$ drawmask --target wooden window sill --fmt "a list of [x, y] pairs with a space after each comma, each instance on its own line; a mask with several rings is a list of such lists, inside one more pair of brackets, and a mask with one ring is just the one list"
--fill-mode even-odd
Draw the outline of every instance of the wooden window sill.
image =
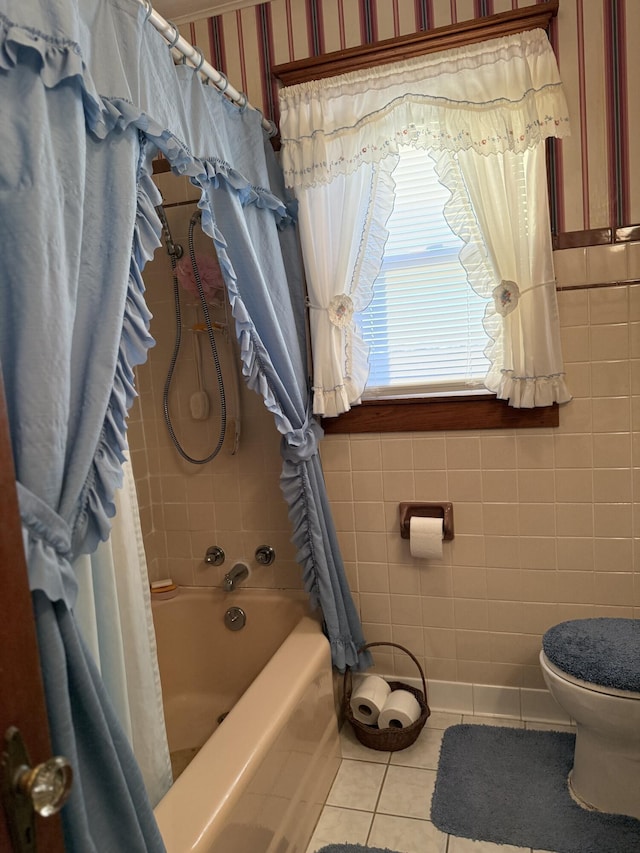
[[323, 418], [321, 422], [326, 434], [355, 433], [417, 432], [426, 431], [499, 429], [546, 428], [559, 426], [559, 405], [532, 409], [516, 409], [491, 395], [462, 398], [431, 398], [427, 400], [418, 398], [378, 401], [368, 401], [335, 418]]

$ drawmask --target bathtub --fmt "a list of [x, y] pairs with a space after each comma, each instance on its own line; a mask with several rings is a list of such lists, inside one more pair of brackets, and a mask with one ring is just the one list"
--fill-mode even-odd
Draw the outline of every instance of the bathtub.
[[[174, 784], [154, 810], [168, 853], [304, 853], [339, 764], [340, 753], [329, 646], [317, 620], [310, 616], [304, 593], [242, 589], [227, 594], [219, 589], [181, 587], [176, 598], [152, 602], [168, 738], [174, 766]], [[241, 607], [246, 612], [246, 627], [233, 633], [224, 624], [224, 612], [230, 607]]]

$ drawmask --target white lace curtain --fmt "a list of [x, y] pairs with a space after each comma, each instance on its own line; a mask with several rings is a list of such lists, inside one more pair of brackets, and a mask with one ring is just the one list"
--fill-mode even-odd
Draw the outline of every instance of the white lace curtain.
[[471, 286], [488, 301], [483, 325], [491, 339], [487, 351], [491, 366], [483, 384], [514, 407], [542, 406], [569, 400], [561, 357], [546, 185], [544, 139], [569, 133], [568, 113], [554, 54], [543, 30], [532, 31], [280, 90], [282, 162], [288, 185], [293, 188], [300, 205], [299, 220], [309, 298], [313, 362], [314, 414], [335, 416], [360, 402], [368, 374], [367, 351], [353, 316], [369, 304], [381, 263], [387, 233], [385, 225], [394, 205], [393, 174], [400, 146], [410, 145], [427, 150], [435, 162], [440, 181], [452, 192], [444, 212], [453, 231], [465, 241], [460, 255]]

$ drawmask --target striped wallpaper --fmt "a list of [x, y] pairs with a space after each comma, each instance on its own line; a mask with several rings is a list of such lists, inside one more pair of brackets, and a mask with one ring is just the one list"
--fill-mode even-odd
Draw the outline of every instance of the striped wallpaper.
[[[640, 49], [640, 0], [560, 0], [560, 11], [550, 33], [567, 93], [572, 124], [572, 136], [553, 146], [554, 218], [559, 232], [616, 227], [640, 223], [640, 83]], [[234, 86], [246, 92], [251, 103], [277, 121], [277, 84], [271, 78], [270, 69], [278, 64], [531, 5], [536, 0], [273, 0], [179, 26], [184, 37], [202, 49], [207, 60], [227, 75]]]

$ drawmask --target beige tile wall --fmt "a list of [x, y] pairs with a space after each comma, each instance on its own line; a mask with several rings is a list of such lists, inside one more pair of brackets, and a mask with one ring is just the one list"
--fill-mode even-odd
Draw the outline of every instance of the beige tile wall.
[[[323, 464], [346, 567], [368, 640], [393, 640], [413, 650], [432, 679], [541, 688], [537, 656], [543, 631], [559, 620], [584, 616], [640, 616], [640, 243], [556, 253], [559, 286], [559, 302], [565, 360], [573, 400], [562, 408], [559, 429], [330, 436], [322, 444]], [[142, 418], [134, 413], [130, 435], [152, 577], [171, 576], [181, 583], [217, 585], [231, 563], [243, 558], [253, 569], [249, 582], [255, 586], [300, 587], [285, 506], [279, 490], [279, 440], [271, 417], [256, 395], [241, 387], [242, 427], [239, 452], [231, 456], [229, 439], [217, 460], [199, 469], [182, 462], [171, 445], [162, 418], [162, 389], [173, 341], [170, 270], [166, 252], [159, 250], [145, 273], [157, 344], [147, 364], [138, 370]], [[454, 505], [456, 539], [444, 545], [444, 560], [427, 563], [414, 559], [398, 530], [398, 501], [413, 500], [451, 500]], [[176, 374], [176, 430], [195, 452], [205, 451], [212, 437], [203, 424], [185, 417], [196, 372], [191, 340]], [[414, 676], [414, 665], [404, 654], [375, 654], [381, 671]], [[186, 206], [168, 210], [174, 238], [186, 246], [186, 225], [194, 207]], [[207, 545], [221, 545], [229, 557], [224, 567], [210, 570], [202, 561]], [[269, 569], [256, 567], [254, 549], [267, 542], [277, 548], [277, 562]], [[187, 198], [185, 187], [170, 177], [161, 185], [167, 201]], [[219, 335], [226, 374], [231, 372], [233, 346]]]

